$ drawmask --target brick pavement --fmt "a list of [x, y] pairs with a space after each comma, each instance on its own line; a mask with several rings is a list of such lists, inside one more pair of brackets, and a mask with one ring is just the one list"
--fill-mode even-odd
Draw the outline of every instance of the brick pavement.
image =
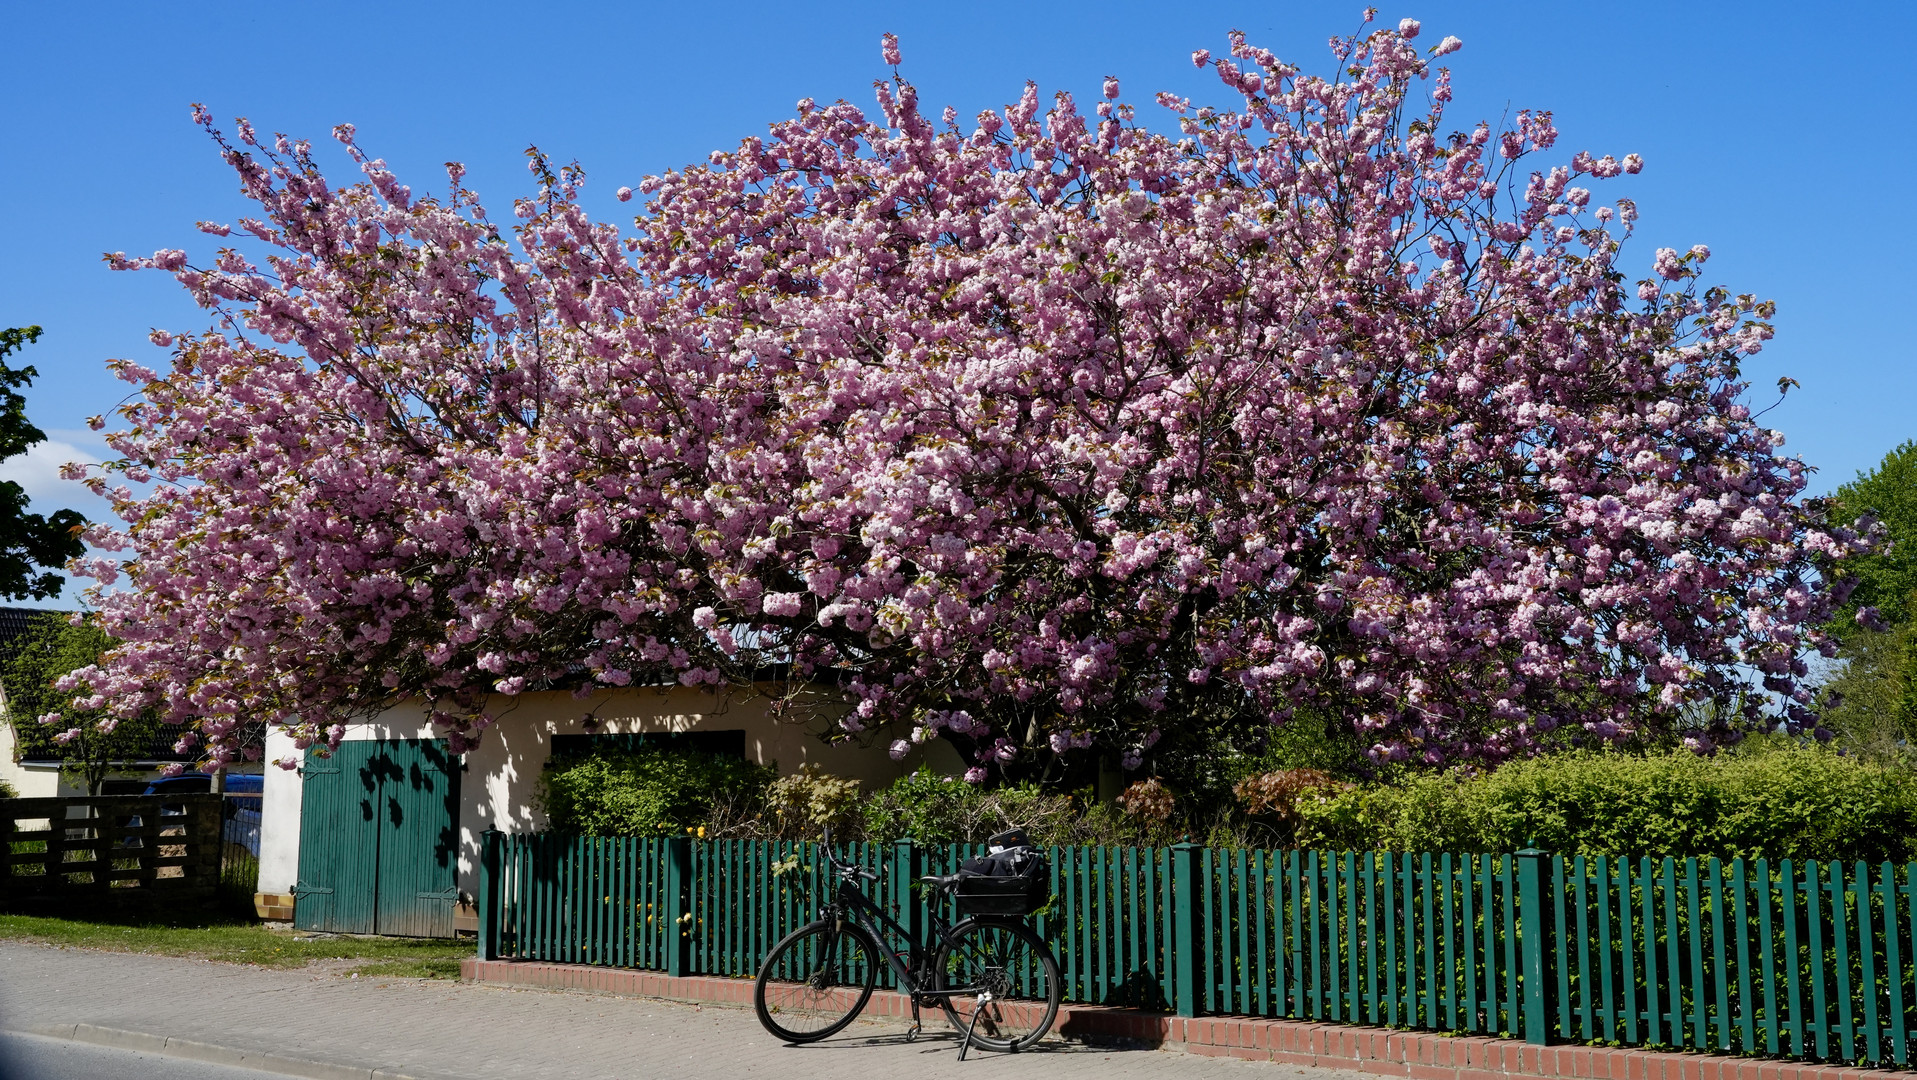
[[1289, 1065], [1257, 1064], [1164, 1051], [1091, 1048], [1054, 1040], [1023, 1055], [976, 1054], [965, 1063], [956, 1062], [956, 1043], [944, 1032], [908, 1044], [896, 1019], [857, 1023], [838, 1038], [806, 1048], [783, 1047], [767, 1036], [748, 1010], [561, 991], [518, 989], [401, 978], [348, 978], [328, 970], [275, 970], [171, 958], [0, 942], [0, 1030], [26, 1031], [76, 1023], [207, 1043], [263, 1054], [320, 1061], [435, 1080], [627, 1080], [765, 1077], [769, 1080], [834, 1080], [852, 1069], [926, 1078], [1092, 1080], [1163, 1077], [1169, 1080], [1221, 1080], [1251, 1071], [1269, 1080], [1355, 1080], [1357, 1073]]

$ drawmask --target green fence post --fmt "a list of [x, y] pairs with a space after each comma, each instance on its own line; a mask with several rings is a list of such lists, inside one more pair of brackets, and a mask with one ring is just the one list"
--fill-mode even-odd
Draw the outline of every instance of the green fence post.
[[1542, 892], [1543, 866], [1549, 855], [1534, 848], [1526, 848], [1516, 853], [1520, 912], [1518, 928], [1521, 960], [1523, 1037], [1527, 1043], [1540, 1044], [1548, 1043], [1548, 1024], [1546, 995], [1546, 958], [1552, 947], [1549, 917], [1544, 906]]
[[692, 842], [689, 836], [674, 836], [665, 840], [665, 903], [667, 919], [665, 958], [665, 974], [678, 978], [690, 974], [692, 917]]
[[[913, 839], [907, 838], [895, 840], [892, 862], [893, 902], [902, 923], [909, 932], [911, 941], [910, 949], [913, 954], [918, 953], [922, 930], [921, 905], [916, 902], [913, 887], [921, 872], [921, 854]], [[908, 961], [917, 961], [919, 957], [908, 954]], [[926, 956], [924, 961], [930, 965], [930, 957]]]
[[500, 865], [501, 833], [495, 828], [488, 828], [483, 834], [476, 900], [477, 906], [477, 958], [482, 961], [498, 960], [498, 934], [500, 913], [501, 869]]
[[1175, 974], [1175, 1012], [1186, 1017], [1196, 1016], [1201, 998], [1199, 991], [1199, 974], [1208, 967], [1200, 963], [1200, 952], [1203, 946], [1203, 931], [1198, 892], [1199, 860], [1200, 847], [1187, 841], [1173, 845], [1174, 893], [1173, 921], [1174, 928], [1172, 968]]
[[918, 941], [921, 931], [920, 909], [914, 898], [913, 886], [920, 874], [920, 851], [912, 838], [904, 838], [895, 841], [892, 866], [894, 907], [901, 913], [901, 921], [910, 932], [914, 941]]

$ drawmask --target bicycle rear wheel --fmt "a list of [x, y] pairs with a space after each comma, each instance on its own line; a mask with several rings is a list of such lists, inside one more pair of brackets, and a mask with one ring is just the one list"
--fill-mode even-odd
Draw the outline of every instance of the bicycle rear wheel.
[[997, 1052], [1016, 1052], [1036, 1044], [1052, 1027], [1061, 998], [1062, 989], [1055, 958], [1044, 941], [1021, 921], [973, 918], [957, 925], [941, 945], [932, 969], [934, 990], [952, 992], [939, 999], [948, 1019], [962, 1035], [969, 1028], [973, 1033], [973, 1044]]
[[827, 1038], [849, 1024], [864, 1007], [872, 992], [882, 960], [877, 945], [853, 923], [818, 920], [795, 931], [774, 946], [760, 970], [754, 988], [754, 1005], [761, 1024], [771, 1033], [787, 1043], [805, 1043]]

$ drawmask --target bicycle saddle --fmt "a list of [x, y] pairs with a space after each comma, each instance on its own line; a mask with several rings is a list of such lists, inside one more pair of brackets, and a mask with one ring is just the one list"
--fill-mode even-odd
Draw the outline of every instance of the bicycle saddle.
[[955, 886], [962, 875], [956, 874], [942, 876], [932, 875], [923, 876], [919, 879], [921, 883], [933, 886], [943, 890], [949, 890]]

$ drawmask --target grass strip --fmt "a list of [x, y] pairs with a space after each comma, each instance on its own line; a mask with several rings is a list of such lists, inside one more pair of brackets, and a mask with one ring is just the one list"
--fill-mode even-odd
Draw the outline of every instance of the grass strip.
[[22, 941], [98, 950], [186, 957], [275, 968], [298, 968], [319, 960], [366, 960], [347, 972], [364, 975], [456, 979], [459, 960], [471, 954], [471, 946], [443, 940], [317, 935], [268, 929], [257, 922], [208, 917], [204, 912], [169, 915], [89, 920], [0, 913], [0, 940]]

